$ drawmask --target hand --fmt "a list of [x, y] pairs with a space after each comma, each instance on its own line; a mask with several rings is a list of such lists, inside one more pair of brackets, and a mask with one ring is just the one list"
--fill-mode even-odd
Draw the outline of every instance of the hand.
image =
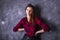
[[37, 35], [39, 33], [43, 33], [45, 31], [43, 29], [38, 31], [34, 34]]
[[34, 34], [37, 35], [39, 32], [38, 31]]
[[18, 30], [19, 32], [24, 31], [24, 28], [19, 28]]

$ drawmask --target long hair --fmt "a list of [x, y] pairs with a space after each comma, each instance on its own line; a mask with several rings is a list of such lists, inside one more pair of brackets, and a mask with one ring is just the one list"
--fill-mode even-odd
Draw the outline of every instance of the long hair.
[[34, 11], [35, 7], [31, 4], [28, 4], [25, 9], [26, 11], [27, 7], [31, 7], [33, 10], [32, 14], [31, 15], [30, 21], [33, 25], [35, 21], [35, 14], [34, 13], [35, 9]]

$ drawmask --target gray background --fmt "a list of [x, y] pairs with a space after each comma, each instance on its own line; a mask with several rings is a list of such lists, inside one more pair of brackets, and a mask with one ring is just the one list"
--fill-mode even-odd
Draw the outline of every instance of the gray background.
[[21, 40], [23, 37], [25, 33], [26, 32], [13, 32], [13, 29], [15, 25], [19, 22], [20, 19], [21, 21], [21, 18], [25, 17], [25, 9], [26, 5], [30, 3], [34, 5], [39, 5], [37, 6], [41, 7], [41, 13], [40, 14], [43, 19], [47, 21], [47, 23], [51, 29], [49, 32], [46, 32], [41, 35], [42, 40], [60, 40], [60, 17], [59, 19], [60, 15], [60, 0], [0, 0], [0, 40]]

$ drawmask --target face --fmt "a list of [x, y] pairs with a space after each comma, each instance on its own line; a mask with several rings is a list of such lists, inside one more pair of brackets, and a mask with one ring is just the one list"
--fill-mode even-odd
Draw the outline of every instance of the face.
[[29, 16], [33, 13], [33, 8], [31, 7], [27, 7], [26, 10], [26, 15]]

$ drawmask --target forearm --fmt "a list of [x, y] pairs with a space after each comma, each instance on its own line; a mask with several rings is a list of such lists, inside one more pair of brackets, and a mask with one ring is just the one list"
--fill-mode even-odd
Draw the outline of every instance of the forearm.
[[44, 29], [42, 29], [38, 31], [37, 30], [36, 34], [41, 33], [45, 32], [44, 31]]
[[24, 31], [24, 28], [19, 28], [18, 31], [21, 32], [19, 31]]

